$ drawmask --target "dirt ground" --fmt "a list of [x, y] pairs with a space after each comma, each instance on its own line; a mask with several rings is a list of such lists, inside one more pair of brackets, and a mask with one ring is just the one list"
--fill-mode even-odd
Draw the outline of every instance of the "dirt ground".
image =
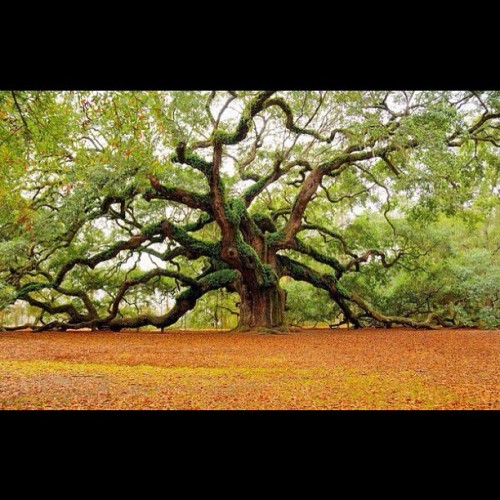
[[0, 409], [500, 409], [500, 331], [460, 330], [419, 331], [407, 329], [375, 329], [339, 330], [306, 330], [286, 335], [267, 335], [205, 331], [94, 333], [90, 332], [0, 333]]

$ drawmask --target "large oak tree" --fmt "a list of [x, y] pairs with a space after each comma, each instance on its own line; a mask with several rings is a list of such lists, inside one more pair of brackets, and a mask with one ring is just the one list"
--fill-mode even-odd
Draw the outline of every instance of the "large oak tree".
[[[390, 217], [409, 208], [426, 207], [428, 213], [469, 202], [484, 171], [487, 155], [499, 147], [500, 95], [494, 92], [409, 92], [399, 91], [341, 92], [225, 91], [187, 92], [12, 92], [0, 94], [0, 308], [21, 300], [40, 311], [37, 323], [44, 328], [130, 328], [150, 325], [161, 328], [171, 325], [196, 306], [197, 300], [209, 291], [224, 288], [239, 295], [239, 330], [286, 330], [285, 295], [279, 280], [285, 275], [325, 290], [348, 322], [358, 327], [368, 320], [387, 325], [394, 323], [418, 327], [434, 327], [443, 321], [437, 316], [415, 318], [384, 315], [342, 282], [345, 275], [362, 271], [364, 264], [376, 261], [383, 269], [398, 265], [409, 251]], [[367, 203], [380, 210], [393, 234], [394, 244], [390, 252], [375, 245], [353, 249], [343, 231], [328, 214], [347, 200]], [[153, 294], [178, 287], [175, 304], [164, 313], [127, 314], [127, 297], [139, 290]]]

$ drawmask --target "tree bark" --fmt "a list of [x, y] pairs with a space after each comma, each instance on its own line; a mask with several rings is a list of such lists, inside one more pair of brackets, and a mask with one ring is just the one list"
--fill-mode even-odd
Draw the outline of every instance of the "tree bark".
[[285, 291], [278, 285], [264, 288], [250, 287], [244, 283], [236, 287], [240, 297], [240, 313], [239, 322], [236, 330], [245, 331], [255, 330], [256, 331], [287, 331], [287, 325], [285, 315]]

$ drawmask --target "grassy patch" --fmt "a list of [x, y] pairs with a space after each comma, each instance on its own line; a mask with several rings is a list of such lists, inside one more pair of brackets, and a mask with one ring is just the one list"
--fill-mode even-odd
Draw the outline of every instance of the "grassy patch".
[[[0, 376], [29, 390], [11, 397], [3, 395], [0, 388], [0, 406], [15, 408], [44, 408], [66, 406], [87, 407], [85, 396], [94, 391], [94, 398], [99, 406], [109, 407], [208, 408], [313, 408], [324, 409], [347, 408], [372, 409], [397, 408], [434, 408], [449, 404], [457, 399], [457, 395], [447, 388], [434, 388], [431, 392], [422, 378], [409, 373], [402, 372], [395, 376], [357, 370], [340, 366], [331, 369], [319, 368], [261, 367], [224, 366], [220, 367], [162, 367], [147, 365], [129, 365], [82, 363], [37, 360], [33, 361], [5, 361], [0, 361]], [[282, 360], [281, 355], [270, 359]], [[43, 388], [43, 396], [38, 389]]]

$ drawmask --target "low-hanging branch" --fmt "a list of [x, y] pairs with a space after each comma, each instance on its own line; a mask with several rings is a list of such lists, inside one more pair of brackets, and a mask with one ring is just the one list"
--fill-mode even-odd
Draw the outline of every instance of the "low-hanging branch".
[[[182, 292], [176, 297], [175, 304], [166, 314], [157, 316], [149, 314], [144, 314], [128, 318], [117, 318], [113, 308], [111, 314], [107, 318], [86, 320], [82, 318], [82, 321], [78, 322], [55, 321], [34, 329], [34, 331], [78, 329], [84, 328], [99, 329], [103, 328], [115, 330], [138, 328], [146, 326], [152, 326], [163, 329], [173, 324], [190, 310], [194, 308], [198, 299], [208, 292], [229, 286], [234, 282], [237, 277], [236, 271], [226, 269], [214, 272], [196, 281], [192, 282], [192, 285]], [[139, 283], [131, 282], [130, 286], [122, 285], [123, 292], [120, 297], [121, 302], [127, 289]], [[146, 277], [150, 278], [151, 274]]]

